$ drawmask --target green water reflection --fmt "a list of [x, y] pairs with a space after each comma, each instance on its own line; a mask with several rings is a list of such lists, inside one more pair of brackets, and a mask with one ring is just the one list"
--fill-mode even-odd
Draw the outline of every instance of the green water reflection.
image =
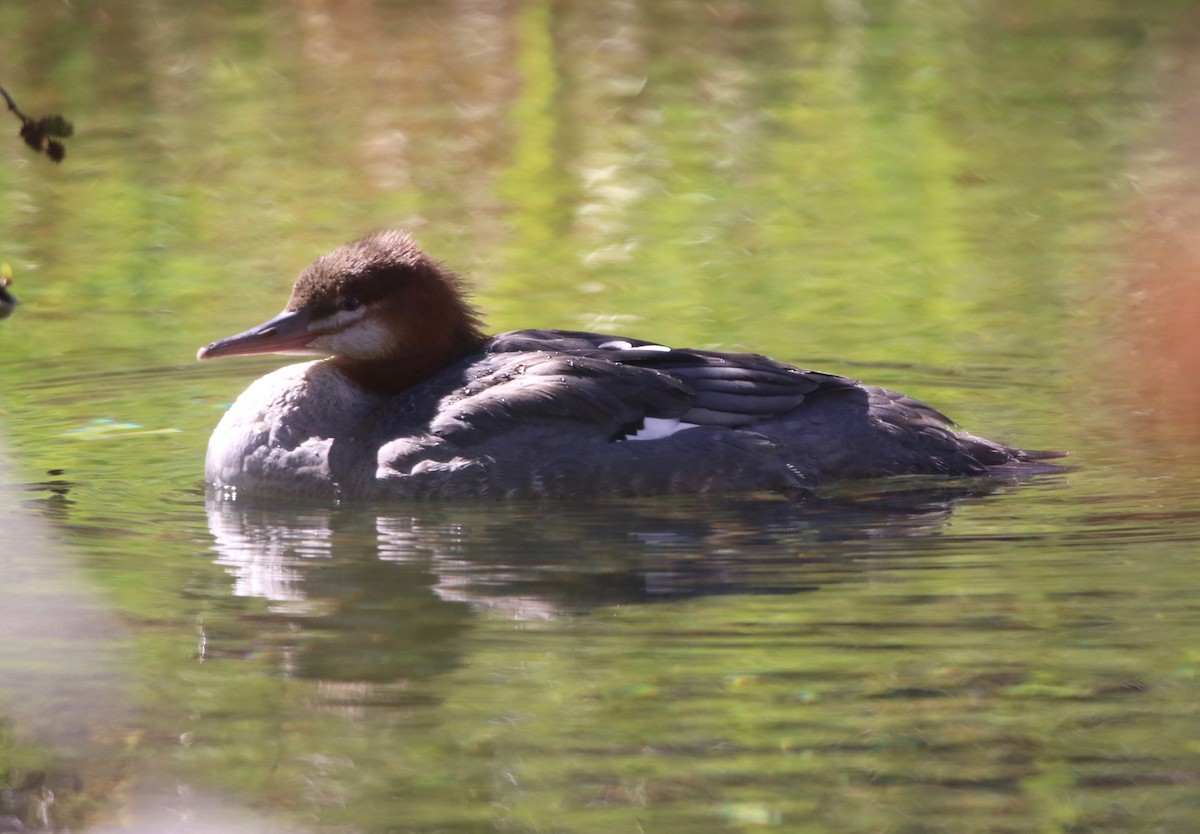
[[[1189, 423], [1164, 429], [1122, 358], [1129, 344], [1116, 328], [1129, 301], [1123, 244], [1137, 200], [1188, 168], [1162, 168], [1170, 87], [1200, 40], [1195, 2], [526, 2], [162, 2], [0, 3], [0, 80], [30, 113], [63, 111], [78, 127], [62, 166], [32, 155], [13, 134], [0, 144], [0, 261], [10, 264], [22, 306], [0, 325], [0, 465], [0, 829], [252, 831], [1192, 831], [1199, 825], [1195, 547], [1200, 531], [1195, 435]], [[296, 271], [328, 247], [390, 224], [413, 229], [428, 250], [471, 278], [492, 327], [602, 328], [674, 344], [749, 349], [896, 387], [929, 400], [978, 432], [1035, 448], [1072, 448], [1080, 471], [1024, 485], [858, 485], [801, 506], [762, 496], [570, 505], [345, 507], [206, 505], [201, 476], [204, 442], [227, 402], [278, 358], [195, 365], [195, 348], [276, 312]]]

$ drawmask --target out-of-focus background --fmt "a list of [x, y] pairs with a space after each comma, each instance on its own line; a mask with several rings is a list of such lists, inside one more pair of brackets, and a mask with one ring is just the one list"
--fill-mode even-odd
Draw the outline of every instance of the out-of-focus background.
[[[1200, 825], [1200, 684], [1197, 680], [1200, 396], [1200, 6], [1190, 0], [826, 0], [83, 2], [16, 0], [0, 4], [0, 82], [30, 116], [61, 112], [77, 127], [59, 166], [20, 143], [17, 118], [0, 116], [0, 253], [21, 303], [0, 326], [0, 831], [647, 832], [1195, 831]], [[197, 347], [273, 316], [301, 267], [333, 246], [388, 225], [410, 229], [430, 253], [467, 277], [492, 328], [583, 327], [689, 346], [752, 351], [902, 389], [943, 409], [973, 431], [1028, 447], [1071, 449], [1076, 471], [1012, 486], [867, 485], [798, 504], [760, 495], [557, 504], [322, 506], [207, 502], [201, 472], [206, 438], [230, 400], [282, 357], [193, 362]]]

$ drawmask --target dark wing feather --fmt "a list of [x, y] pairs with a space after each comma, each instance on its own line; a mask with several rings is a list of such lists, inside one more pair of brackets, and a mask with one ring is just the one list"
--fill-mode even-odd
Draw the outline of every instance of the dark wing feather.
[[739, 354], [687, 349], [668, 349], [650, 342], [609, 335], [573, 331], [529, 330], [503, 334], [495, 338], [489, 351], [541, 350], [559, 352], [613, 363], [625, 369], [637, 368], [656, 371], [676, 379], [693, 393], [691, 406], [679, 416], [684, 422], [733, 428], [746, 426], [784, 414], [800, 406], [807, 397], [820, 390], [856, 388], [859, 384], [855, 380], [819, 372], [799, 369], [756, 354]]
[[624, 427], [638, 423], [645, 417], [677, 418], [689, 408], [694, 396], [683, 382], [655, 369], [619, 366], [589, 356], [538, 352], [492, 356], [488, 362], [471, 364], [479, 372], [463, 386], [445, 397], [429, 427], [431, 434], [465, 444], [481, 441], [498, 432], [544, 419], [567, 420], [589, 427], [589, 434], [607, 439]]
[[465, 445], [485, 442], [488, 438], [517, 429], [536, 431], [538, 422], [563, 420], [576, 426], [563, 437], [617, 439], [638, 431], [646, 417], [676, 419], [696, 425], [733, 428], [748, 427], [792, 412], [815, 392], [858, 387], [852, 379], [794, 368], [758, 355], [667, 349], [653, 343], [604, 334], [545, 330], [528, 330], [502, 334], [492, 339], [483, 354], [465, 358], [459, 368], [437, 378], [436, 410], [427, 416], [430, 434]]
[[648, 341], [607, 334], [579, 331], [544, 329], [528, 329], [502, 333], [493, 337], [486, 348], [489, 353], [530, 352], [543, 351], [548, 352], [578, 354], [601, 349], [603, 345], [626, 343], [635, 348], [656, 344]]
[[800, 406], [807, 397], [820, 390], [855, 387], [857, 382], [843, 377], [795, 368], [756, 354], [728, 354], [695, 350], [669, 351], [647, 356], [644, 350], [617, 351], [616, 361], [626, 363], [625, 354], [635, 354], [627, 361], [668, 373], [686, 383], [696, 394], [695, 403], [682, 419], [693, 423], [731, 427], [744, 426], [784, 414]]

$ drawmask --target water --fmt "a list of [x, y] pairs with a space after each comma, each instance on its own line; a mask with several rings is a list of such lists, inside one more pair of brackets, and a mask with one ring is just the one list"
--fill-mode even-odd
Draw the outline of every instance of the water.
[[[77, 125], [62, 166], [34, 156], [14, 135], [0, 145], [0, 251], [22, 305], [0, 325], [0, 506], [0, 828], [96, 832], [689, 831], [1194, 831], [1200, 822], [1196, 548], [1200, 527], [1191, 249], [1200, 177], [1193, 160], [1195, 4], [1068, 1], [1054, 4], [857, 3], [199, 4], [0, 5], [0, 81], [33, 116], [60, 110]], [[847, 484], [800, 504], [762, 495], [577, 503], [324, 505], [212, 501], [201, 480], [204, 445], [224, 406], [278, 357], [195, 364], [195, 348], [272, 316], [297, 271], [323, 250], [388, 224], [412, 228], [429, 251], [469, 277], [491, 325], [601, 328], [680, 345], [745, 349], [899, 388], [934, 403], [976, 432], [1035, 448], [1070, 448], [1075, 470], [1018, 484]]]

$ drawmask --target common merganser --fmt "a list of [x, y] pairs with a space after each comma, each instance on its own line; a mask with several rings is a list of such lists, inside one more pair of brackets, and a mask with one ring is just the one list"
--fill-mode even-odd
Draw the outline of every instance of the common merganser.
[[652, 342], [604, 334], [556, 330], [522, 330], [486, 336], [455, 275], [430, 257], [405, 233], [384, 230], [323, 255], [301, 273], [283, 312], [263, 324], [200, 349], [198, 359], [261, 353], [317, 353], [329, 358], [284, 367], [254, 382], [224, 415], [208, 443], [205, 478], [226, 493], [268, 493], [347, 498], [394, 497], [563, 497], [758, 490], [804, 492], [831, 480], [907, 474], [959, 476], [1037, 471], [1059, 453], [1021, 450], [961, 432], [945, 415], [915, 399], [845, 377], [792, 367], [759, 355], [670, 348]]

